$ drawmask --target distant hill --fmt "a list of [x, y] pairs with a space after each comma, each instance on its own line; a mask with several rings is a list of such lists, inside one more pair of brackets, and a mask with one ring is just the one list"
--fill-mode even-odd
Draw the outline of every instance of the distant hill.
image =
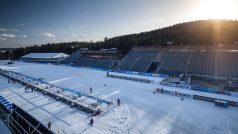
[[124, 39], [129, 38], [128, 40], [134, 41], [134, 45], [144, 46], [159, 45], [166, 45], [167, 41], [172, 41], [174, 45], [175, 44], [189, 44], [193, 45], [200, 44], [212, 44], [217, 43], [228, 44], [236, 42], [238, 42], [238, 21], [224, 20], [200, 20], [202, 21], [198, 21], [182, 23], [167, 27], [151, 31], [145, 32], [144, 32], [137, 34], [127, 35], [113, 38], [110, 40], [117, 40], [117, 38]]
[[72, 52], [71, 46], [75, 46], [75, 48], [84, 48], [86, 47], [90, 49], [111, 48], [117, 48], [123, 52], [123, 53], [127, 53], [133, 46], [145, 46], [162, 45], [166, 45], [168, 41], [169, 41], [176, 45], [185, 44], [190, 45], [194, 45], [205, 44], [210, 45], [216, 43], [229, 44], [233, 43], [238, 42], [238, 21], [226, 20], [199, 20], [201, 21], [196, 21], [177, 24], [167, 27], [151, 31], [144, 32], [136, 34], [125, 35], [111, 38], [109, 39], [105, 38], [105, 41], [97, 42], [96, 43], [90, 42], [68, 42], [48, 44], [40, 45], [36, 45], [29, 47], [23, 48], [19, 48], [15, 50], [16, 59], [21, 56], [25, 53], [36, 52], [63, 52], [69, 54]]
[[178, 24], [171, 26], [152, 31], [148, 32], [145, 32], [137, 35], [137, 37], [139, 41], [139, 45], [153, 45], [156, 43], [162, 44], [166, 44], [166, 41], [173, 41], [174, 44], [211, 44], [218, 43], [227, 44], [231, 43], [238, 42], [238, 21], [222, 20], [204, 20], [202, 21], [197, 21]]

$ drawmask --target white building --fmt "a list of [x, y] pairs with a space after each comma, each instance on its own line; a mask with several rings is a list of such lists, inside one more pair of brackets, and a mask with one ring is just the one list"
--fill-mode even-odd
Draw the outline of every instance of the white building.
[[28, 62], [37, 62], [52, 63], [57, 63], [62, 60], [63, 60], [69, 56], [69, 55], [62, 53], [31, 53], [26, 55], [25, 55], [20, 58], [20, 60]]

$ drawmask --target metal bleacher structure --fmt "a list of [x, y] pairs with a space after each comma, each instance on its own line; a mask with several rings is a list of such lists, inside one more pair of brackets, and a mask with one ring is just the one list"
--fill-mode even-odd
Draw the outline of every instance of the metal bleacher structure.
[[77, 51], [73, 53], [68, 57], [60, 62], [62, 64], [68, 64], [73, 63], [81, 57], [81, 53], [80, 50], [77, 50]]
[[147, 50], [142, 47], [134, 47], [119, 63], [115, 68], [117, 70], [135, 71], [136, 72], [147, 72], [153, 62], [159, 62], [159, 60], [160, 54], [158, 50], [149, 49]]
[[166, 74], [170, 76], [178, 76], [182, 73], [186, 74], [190, 74], [194, 76], [209, 77], [221, 79], [227, 80], [225, 79], [236, 80], [238, 79], [238, 63], [236, 62], [238, 58], [238, 47], [236, 46], [231, 46], [227, 47], [217, 46], [212, 47], [210, 46], [203, 46], [201, 47], [173, 47], [168, 50], [164, 56], [163, 60], [162, 60], [160, 65], [155, 73]]
[[89, 67], [97, 68], [110, 69], [114, 67], [114, 66], [117, 62], [117, 60], [109, 59], [99, 59], [85, 58], [81, 58], [79, 59], [74, 63], [78, 66], [82, 66]]
[[[72, 63], [76, 66], [90, 67], [95, 68], [108, 69], [118, 71], [129, 71], [142, 73], [146, 73], [151, 72], [151, 73], [167, 75], [173, 77], [177, 77], [183, 74], [188, 74], [192, 76], [201, 77], [205, 77], [218, 79], [225, 80], [238, 80], [238, 62], [234, 62], [238, 60], [238, 48], [237, 44], [229, 44], [227, 45], [187, 45], [183, 46], [179, 45], [162, 46], [146, 47], [138, 46], [134, 47], [130, 50], [126, 56], [118, 58], [116, 51], [100, 50], [79, 50], [74, 53], [69, 57], [62, 62], [66, 64]], [[153, 64], [156, 64], [154, 71], [149, 71]]]
[[147, 50], [146, 51], [144, 47], [136, 47], [127, 54], [122, 60], [122, 55], [117, 50], [113, 49], [90, 50], [78, 50], [64, 60], [59, 63], [64, 64], [73, 64], [74, 66], [78, 66], [96, 68], [106, 69], [117, 70], [133, 71], [137, 72], [141, 72], [146, 73], [149, 68], [153, 62], [159, 62], [160, 58], [158, 48], [156, 48], [157, 50], [147, 48]]
[[[116, 65], [118, 61], [121, 57], [121, 55], [119, 51], [116, 50], [118, 49], [109, 49], [93, 50], [89, 50], [85, 49], [87, 50], [78, 50], [80, 53], [80, 58], [79, 55], [76, 61], [72, 62], [75, 66], [79, 66], [95, 68], [108, 69], [112, 69]], [[73, 53], [72, 55], [74, 55]]]

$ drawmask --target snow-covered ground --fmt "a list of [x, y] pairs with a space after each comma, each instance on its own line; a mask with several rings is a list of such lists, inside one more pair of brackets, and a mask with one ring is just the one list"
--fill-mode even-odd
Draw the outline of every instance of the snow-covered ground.
[[[137, 76], [155, 80], [157, 81], [153, 84], [143, 83], [133, 81], [111, 78], [106, 78], [106, 72], [102, 71], [80, 68], [51, 65], [36, 64], [17, 62], [12, 65], [0, 65], [0, 68], [17, 72], [37, 78], [44, 78], [44, 80], [57, 85], [70, 88], [84, 92], [89, 94], [89, 88], [93, 87], [93, 95], [115, 102], [117, 98], [121, 99], [122, 105], [118, 107], [114, 105], [108, 112], [94, 118], [95, 123], [93, 127], [88, 126], [90, 115], [80, 111], [65, 104], [54, 100], [51, 97], [45, 96], [38, 92], [30, 93], [25, 93], [24, 88], [18, 84], [9, 84], [5, 78], [0, 75], [0, 95], [20, 106], [43, 123], [46, 124], [51, 120], [53, 130], [57, 132], [63, 133], [63, 131], [67, 133], [104, 134], [119, 133], [124, 134], [129, 133], [164, 134], [175, 134], [182, 133], [189, 134], [193, 133], [198, 134], [208, 134], [212, 133], [217, 134], [233, 134], [238, 133], [238, 108], [234, 107], [224, 108], [216, 107], [213, 103], [191, 99], [186, 99], [183, 101], [178, 97], [161, 94], [155, 94], [151, 93], [158, 87], [161, 87], [158, 83], [163, 79], [159, 78], [144, 76]], [[183, 90], [187, 92], [187, 90], [168, 87], [163, 87], [164, 88], [172, 90]]]

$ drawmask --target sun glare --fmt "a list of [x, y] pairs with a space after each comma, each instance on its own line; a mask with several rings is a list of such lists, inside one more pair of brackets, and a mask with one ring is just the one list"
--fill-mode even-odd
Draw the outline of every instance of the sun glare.
[[199, 19], [238, 19], [238, 1], [234, 0], [201, 0], [200, 4], [198, 4], [197, 9], [194, 9], [193, 17], [199, 17]]

